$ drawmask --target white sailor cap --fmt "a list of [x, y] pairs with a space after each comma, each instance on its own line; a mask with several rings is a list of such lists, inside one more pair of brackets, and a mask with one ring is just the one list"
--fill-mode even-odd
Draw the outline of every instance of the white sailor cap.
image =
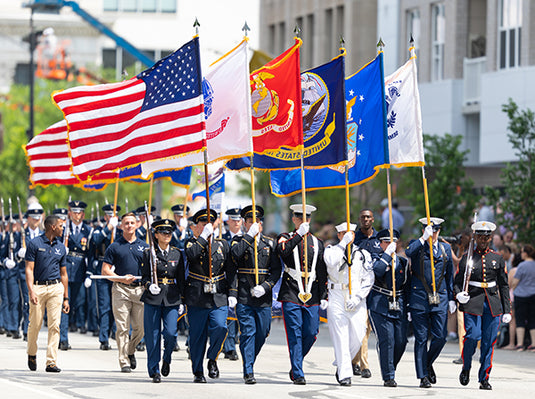
[[491, 235], [494, 230], [496, 229], [496, 225], [494, 223], [485, 221], [480, 221], [472, 224], [471, 228], [475, 234], [486, 235]]
[[[441, 225], [444, 221], [444, 219], [436, 217], [430, 217], [430, 222], [433, 227], [433, 231], [437, 231], [440, 230], [441, 226]], [[427, 226], [427, 218], [425, 217], [421, 218], [420, 217], [419, 221], [422, 225]]]
[[44, 211], [42, 207], [39, 203], [33, 202], [35, 203], [31, 203], [28, 207], [27, 213], [28, 217], [31, 217], [35, 219], [39, 220], [44, 212]]
[[[336, 226], [335, 227], [338, 233], [347, 231], [347, 222], [343, 222]], [[350, 223], [350, 229], [351, 231], [355, 231], [357, 227], [357, 224]]]
[[[290, 205], [290, 210], [292, 210], [295, 215], [302, 215], [303, 211], [303, 205], [301, 204], [294, 204]], [[317, 208], [315, 206], [306, 204], [308, 205], [305, 205], [305, 211], [307, 216], [310, 216], [312, 212], [316, 211]]]

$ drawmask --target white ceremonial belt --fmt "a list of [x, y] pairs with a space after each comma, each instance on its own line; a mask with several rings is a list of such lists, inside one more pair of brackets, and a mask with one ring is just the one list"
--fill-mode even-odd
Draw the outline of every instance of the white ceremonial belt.
[[496, 286], [496, 281], [492, 281], [487, 283], [485, 282], [483, 282], [469, 281], [469, 285], [472, 286], [482, 288], [491, 288]]
[[328, 283], [328, 289], [334, 289], [345, 290], [349, 288], [349, 286], [348, 284], [340, 283]]

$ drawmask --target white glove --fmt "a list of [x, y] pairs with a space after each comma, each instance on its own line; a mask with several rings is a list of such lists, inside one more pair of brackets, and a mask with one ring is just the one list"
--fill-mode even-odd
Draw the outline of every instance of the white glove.
[[182, 217], [179, 222], [179, 226], [183, 228], [184, 229], [188, 227], [188, 219], [184, 217]]
[[230, 308], [234, 308], [235, 307], [237, 303], [237, 299], [235, 297], [229, 296], [228, 299], [228, 305]]
[[428, 240], [432, 235], [433, 234], [433, 230], [432, 225], [428, 225], [424, 230], [423, 234], [421, 238], [422, 238], [424, 242]]
[[151, 226], [154, 220], [153, 216], [149, 214], [148, 221], [148, 226]]
[[408, 312], [407, 315], [407, 319], [410, 323], [412, 321], [412, 317], [411, 312]]
[[449, 313], [454, 314], [457, 308], [455, 301], [452, 300], [448, 302]]
[[308, 222], [302, 222], [297, 231], [298, 234], [302, 237], [306, 235], [309, 231], [309, 229], [310, 227]]
[[86, 288], [90, 288], [92, 284], [92, 281], [90, 277], [86, 277], [86, 279], [84, 281], [84, 285]]
[[208, 238], [212, 235], [214, 231], [213, 226], [211, 223], [209, 223], [205, 225], [201, 234], [200, 235], [203, 239], [208, 240]]
[[7, 258], [4, 263], [6, 268], [8, 269], [12, 269], [16, 266], [16, 262], [15, 261], [8, 258]]
[[257, 222], [251, 225], [247, 233], [249, 236], [254, 237], [259, 233], [259, 223]]
[[257, 298], [259, 298], [266, 294], [265, 288], [261, 285], [255, 285], [257, 286], [253, 287], [253, 296]]
[[179, 315], [184, 313], [185, 308], [183, 304], [180, 304], [178, 309], [178, 313]]
[[341, 245], [345, 247], [350, 243], [351, 243], [354, 238], [354, 233], [351, 231], [347, 231], [344, 235], [340, 243], [341, 243]]
[[112, 227], [113, 228], [117, 227], [118, 223], [118, 217], [116, 216], [110, 218], [109, 223]]
[[346, 308], [349, 310], [355, 310], [358, 306], [361, 301], [360, 297], [352, 296], [346, 301]]
[[19, 258], [23, 259], [25, 256], [26, 252], [26, 248], [21, 248], [19, 249], [17, 254]]
[[327, 300], [323, 299], [320, 300], [320, 305], [319, 305], [321, 310], [323, 310], [327, 309], [329, 304]]
[[466, 304], [469, 301], [470, 297], [468, 293], [464, 291], [460, 292], [456, 295], [456, 297], [457, 301], [462, 304]]
[[512, 315], [509, 313], [507, 313], [502, 315], [502, 322], [506, 324], [508, 324], [512, 319]]
[[161, 292], [161, 288], [155, 284], [150, 284], [149, 289], [150, 293], [153, 295], [157, 295]]
[[387, 255], [392, 257], [392, 253], [393, 255], [396, 251], [397, 245], [395, 242], [391, 242], [387, 247], [385, 251], [385, 252]]

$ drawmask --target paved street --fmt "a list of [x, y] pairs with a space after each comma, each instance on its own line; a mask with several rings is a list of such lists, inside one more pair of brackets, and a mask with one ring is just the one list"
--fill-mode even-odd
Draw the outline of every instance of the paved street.
[[252, 386], [243, 385], [240, 361], [218, 360], [221, 378], [217, 380], [208, 380], [208, 384], [193, 384], [190, 364], [184, 345], [185, 337], [179, 337], [182, 350], [174, 353], [170, 377], [164, 377], [161, 384], [153, 384], [146, 373], [146, 352], [137, 352], [138, 368], [131, 374], [120, 374], [115, 342], [111, 341], [114, 350], [105, 352], [98, 349], [98, 339], [89, 335], [70, 333], [71, 351], [59, 351], [58, 365], [63, 371], [58, 374], [45, 373], [46, 329], [42, 330], [39, 337], [38, 369], [35, 373], [28, 370], [25, 341], [0, 336], [0, 386], [2, 398], [122, 398], [161, 397], [174, 398], [178, 397], [197, 398], [215, 397], [230, 398], [272, 398], [283, 397], [306, 398], [399, 398], [403, 397], [470, 398], [506, 398], [508, 394], [515, 398], [532, 398], [535, 391], [535, 353], [495, 350], [494, 365], [490, 379], [494, 391], [479, 391], [475, 365], [472, 371], [469, 387], [462, 387], [458, 381], [460, 366], [452, 364], [452, 360], [458, 356], [456, 343], [448, 343], [435, 366], [438, 382], [432, 389], [420, 389], [415, 374], [411, 341], [398, 369], [396, 378], [399, 388], [386, 388], [382, 386], [374, 340], [370, 339], [370, 364], [373, 378], [353, 377], [353, 386], [341, 388], [334, 379], [333, 355], [327, 325], [322, 325], [318, 340], [305, 360], [306, 386], [293, 386], [288, 378], [289, 362], [283, 324], [279, 319], [273, 323], [272, 333], [257, 362], [255, 373], [258, 383]]

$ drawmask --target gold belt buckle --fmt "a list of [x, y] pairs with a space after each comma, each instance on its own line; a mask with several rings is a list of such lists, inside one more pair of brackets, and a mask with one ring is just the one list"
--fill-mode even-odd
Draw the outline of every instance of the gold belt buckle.
[[481, 288], [486, 288], [484, 289], [488, 288], [488, 283], [484, 282], [481, 283]]

